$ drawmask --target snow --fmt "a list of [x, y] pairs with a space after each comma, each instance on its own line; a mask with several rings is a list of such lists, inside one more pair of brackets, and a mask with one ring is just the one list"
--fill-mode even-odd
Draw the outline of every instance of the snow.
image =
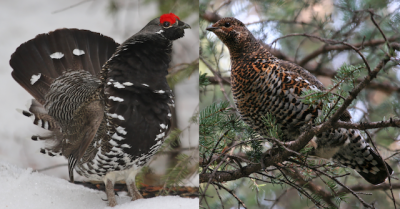
[[[70, 183], [66, 180], [54, 177], [48, 176], [44, 174], [36, 172], [32, 172], [32, 168], [24, 169], [0, 160], [0, 183], [1, 187], [0, 194], [0, 208], [16, 209], [23, 208], [28, 208], [33, 209], [38, 208], [55, 208], [62, 209], [79, 208], [92, 209], [107, 208], [107, 202], [103, 200], [107, 197], [104, 192], [90, 189], [83, 186]], [[118, 205], [113, 208], [118, 209], [138, 208], [155, 209], [163, 208], [164, 209], [199, 209], [198, 198], [183, 198], [176, 196], [165, 196], [131, 201], [129, 196], [127, 196], [125, 192], [121, 192], [117, 198]]]

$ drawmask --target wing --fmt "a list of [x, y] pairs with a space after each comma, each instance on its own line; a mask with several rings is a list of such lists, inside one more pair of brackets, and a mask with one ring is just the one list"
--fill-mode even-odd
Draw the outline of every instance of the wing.
[[173, 94], [166, 80], [168, 66], [171, 59], [171, 47], [172, 43], [158, 34], [153, 34], [137, 35], [128, 40], [121, 46], [104, 67], [105, 78], [104, 80], [105, 86], [104, 95], [107, 105], [107, 112], [108, 120], [112, 128], [110, 132], [112, 144], [120, 144], [122, 148], [126, 149], [125, 153], [128, 153], [143, 160], [143, 162], [156, 152], [169, 131], [171, 114], [169, 104], [173, 104]]

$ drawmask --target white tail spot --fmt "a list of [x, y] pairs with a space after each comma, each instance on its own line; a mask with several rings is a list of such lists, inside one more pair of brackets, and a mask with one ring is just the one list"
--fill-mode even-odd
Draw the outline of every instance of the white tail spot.
[[86, 53], [82, 50], [78, 49], [74, 49], [73, 52], [74, 55], [79, 56], [84, 54]]
[[108, 98], [114, 101], [121, 102], [122, 102], [125, 100], [119, 97], [111, 96]]
[[162, 94], [166, 92], [163, 90], [155, 90], [154, 93], [157, 93]]
[[33, 85], [40, 79], [41, 75], [41, 73], [37, 74], [39, 75], [32, 75], [31, 80], [30, 78], [31, 85]]
[[126, 87], [118, 82], [115, 82], [113, 83], [115, 88], [121, 88], [119, 89], [124, 88]]
[[123, 116], [119, 115], [117, 115], [116, 113], [112, 113], [114, 114], [107, 113], [107, 115], [113, 118], [117, 118], [121, 120], [125, 120]]
[[124, 82], [123, 85], [126, 86], [132, 86], [134, 84], [130, 82]]
[[64, 54], [60, 52], [56, 52], [54, 53], [49, 56], [53, 59], [60, 59], [64, 57]]

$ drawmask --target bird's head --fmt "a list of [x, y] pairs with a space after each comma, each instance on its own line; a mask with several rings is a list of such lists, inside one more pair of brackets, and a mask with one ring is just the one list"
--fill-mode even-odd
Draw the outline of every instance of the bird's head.
[[191, 28], [189, 25], [180, 20], [180, 18], [176, 15], [172, 13], [168, 13], [170, 14], [164, 14], [159, 17], [154, 19], [147, 24], [140, 32], [143, 33], [151, 32], [152, 33], [157, 33], [163, 36], [172, 41], [180, 38], [184, 36], [184, 29]]
[[221, 19], [211, 26], [206, 28], [206, 30], [210, 31], [217, 35], [218, 38], [228, 47], [231, 52], [237, 51], [247, 47], [248, 43], [251, 43], [255, 38], [242, 22], [232, 17], [227, 17]]

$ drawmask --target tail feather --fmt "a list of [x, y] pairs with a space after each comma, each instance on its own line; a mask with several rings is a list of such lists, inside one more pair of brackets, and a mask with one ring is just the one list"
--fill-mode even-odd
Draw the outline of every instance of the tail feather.
[[[349, 130], [348, 135], [348, 143], [343, 146], [337, 154], [333, 156], [333, 159], [338, 162], [357, 171], [365, 180], [372, 184], [376, 185], [384, 182], [393, 172], [392, 168], [371, 148], [367, 142], [363, 139], [358, 130]], [[386, 171], [386, 166], [389, 172]]]
[[46, 95], [53, 80], [62, 75], [62, 73], [68, 70], [85, 70], [89, 72], [93, 75], [99, 78], [102, 66], [112, 55], [115, 51], [118, 45], [113, 39], [91, 31], [74, 29], [59, 29], [47, 34], [42, 34], [38, 35], [33, 39], [19, 46], [11, 57], [10, 64], [14, 70], [12, 73], [13, 78], [37, 100], [44, 105]]
[[25, 116], [31, 118], [34, 124], [42, 128], [51, 131], [45, 135], [34, 135], [30, 138], [35, 141], [40, 140], [44, 140], [46, 143], [44, 148], [41, 148], [40, 152], [44, 154], [48, 154], [50, 156], [62, 155], [62, 151], [60, 146], [56, 146], [60, 143], [54, 143], [63, 139], [61, 132], [62, 132], [61, 128], [59, 124], [53, 117], [48, 114], [43, 105], [34, 99], [28, 104], [29, 111], [23, 110], [17, 110]]
[[[47, 114], [47, 113], [41, 104], [39, 104], [36, 100], [32, 100], [32, 103], [29, 109], [29, 111], [23, 110], [17, 110], [20, 112], [25, 116], [31, 118], [34, 124], [42, 128], [47, 130], [52, 131], [60, 132], [60, 127], [57, 121], [51, 116]], [[45, 139], [45, 137], [41, 137], [39, 138]], [[31, 138], [34, 140], [36, 139]]]

